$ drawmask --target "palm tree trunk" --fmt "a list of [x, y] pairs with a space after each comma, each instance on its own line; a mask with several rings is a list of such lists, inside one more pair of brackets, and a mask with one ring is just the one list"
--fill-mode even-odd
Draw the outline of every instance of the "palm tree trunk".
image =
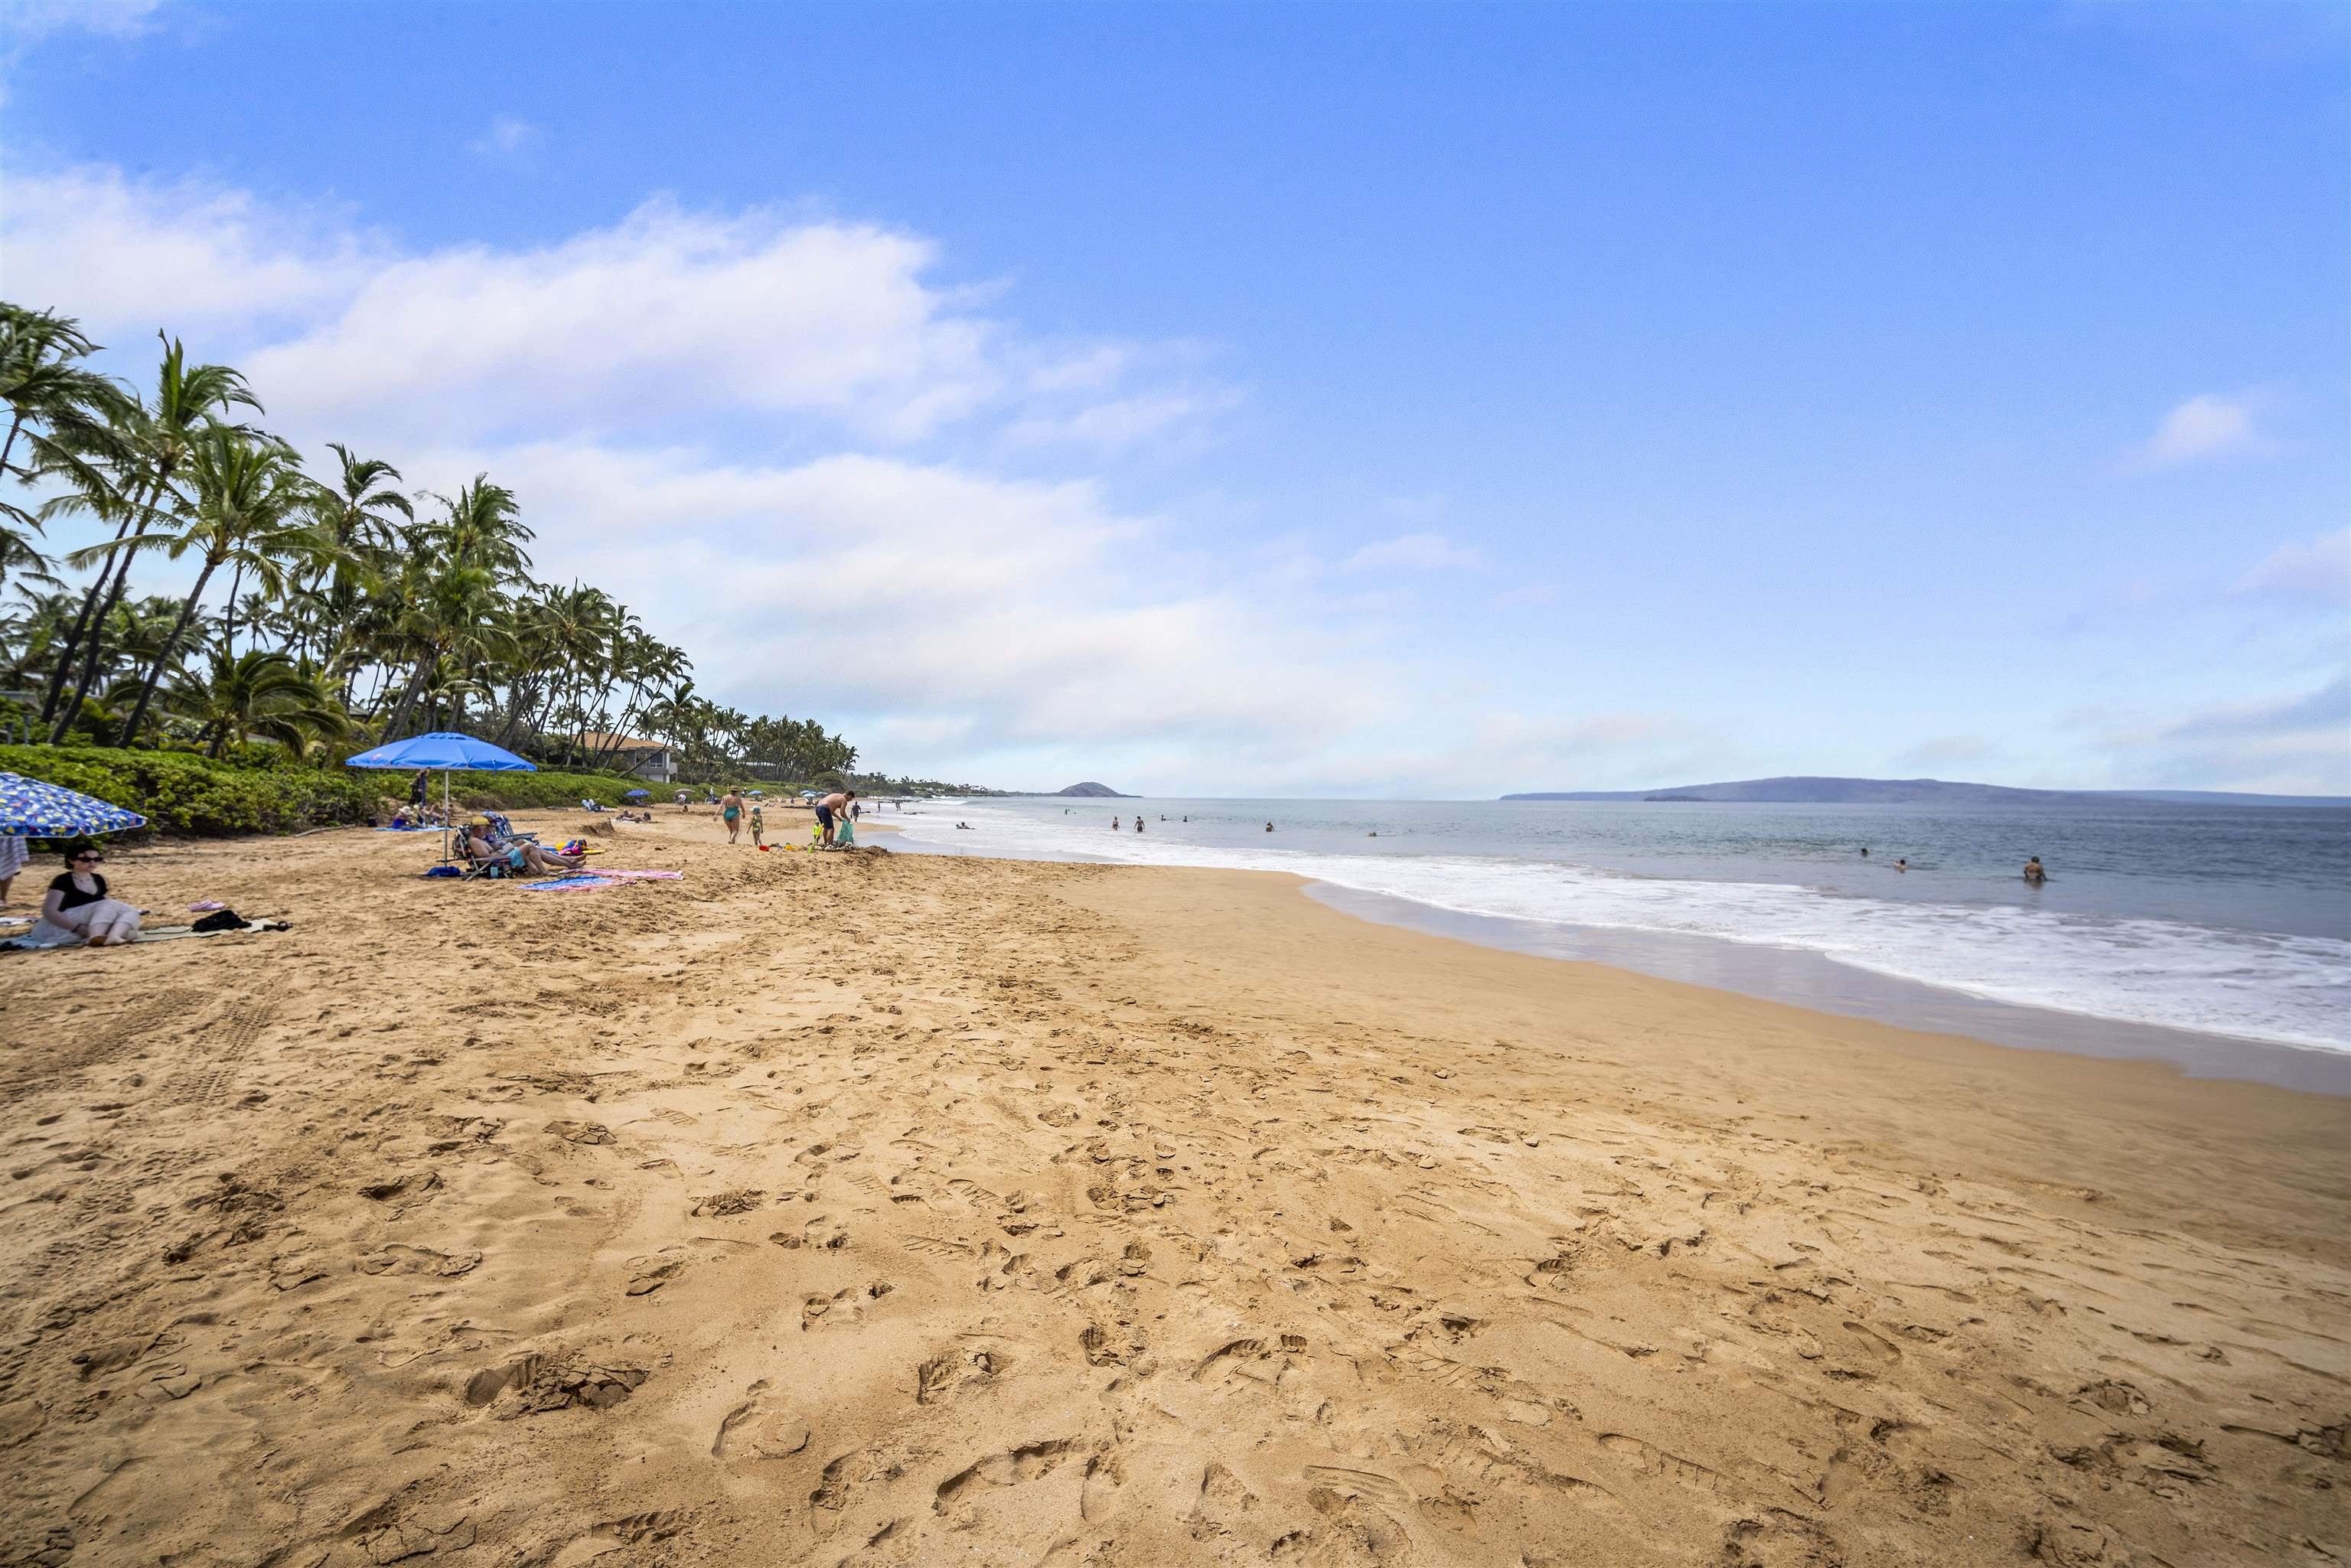
[[195, 612], [198, 602], [217, 563], [216, 559], [208, 557], [195, 585], [184, 601], [179, 617], [160, 650], [144, 683], [136, 706], [119, 739], [126, 745], [135, 738], [180, 638]]
[[[111, 612], [112, 600], [93, 622], [93, 612], [104, 596], [111, 575], [118, 582], [114, 598], [120, 599], [120, 581], [127, 580], [129, 550], [116, 552], [124, 558], [120, 565], [110, 557], [86, 593], [82, 608], [63, 647], [59, 650], [42, 710], [42, 722], [48, 723], [57, 718], [57, 706], [68, 680], [75, 656], [86, 630], [89, 632], [94, 646], [106, 614]], [[159, 498], [160, 478], [138, 517], [136, 537], [144, 533]], [[120, 541], [132, 526], [131, 517], [119, 526], [115, 540]], [[51, 736], [53, 745], [66, 726], [61, 721], [57, 731]], [[78, 695], [69, 713], [78, 711], [80, 698]], [[87, 690], [90, 676], [85, 674], [82, 689]], [[88, 663], [94, 666], [94, 652]]]
[[224, 632], [224, 649], [233, 658], [235, 653], [234, 642], [236, 630], [237, 601], [240, 591], [244, 562], [240, 559], [233, 575], [232, 589], [228, 601]]
[[20, 411], [13, 416], [5, 445], [0, 444], [0, 475], [6, 474], [8, 457], [12, 454], [14, 442], [24, 421], [24, 414]]
[[423, 685], [426, 672], [434, 656], [429, 652], [418, 661], [411, 679], [392, 716], [387, 722], [383, 738], [387, 741], [397, 738], [412, 709], [416, 696]]

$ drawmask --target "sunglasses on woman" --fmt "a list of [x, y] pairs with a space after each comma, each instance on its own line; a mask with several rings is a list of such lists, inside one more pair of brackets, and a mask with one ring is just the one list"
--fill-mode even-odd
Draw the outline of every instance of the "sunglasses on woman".
[[81, 854], [74, 857], [75, 863], [100, 863], [104, 857], [97, 854]]

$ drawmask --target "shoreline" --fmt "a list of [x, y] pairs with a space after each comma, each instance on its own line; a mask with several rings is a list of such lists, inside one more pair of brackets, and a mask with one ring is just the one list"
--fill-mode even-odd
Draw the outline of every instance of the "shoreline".
[[[1992, 998], [1868, 969], [1809, 949], [1708, 936], [1569, 925], [1459, 911], [1393, 894], [1370, 892], [1302, 873], [1255, 868], [1217, 873], [1294, 878], [1306, 897], [1356, 918], [1486, 947], [1569, 962], [1589, 962], [1701, 988], [1932, 1033], [1953, 1034], [2008, 1047], [2100, 1059], [2167, 1062], [2194, 1077], [2244, 1081], [2317, 1093], [2351, 1096], [2351, 1051], [2167, 1027]], [[1076, 852], [1067, 854], [1008, 854], [1002, 858], [1039, 863], [1107, 865], [1140, 870], [1217, 871], [1217, 867], [1144, 866]], [[907, 852], [987, 859], [988, 852], [917, 839], [903, 845]]]
[[[1069, 1563], [1603, 1562], [1638, 1568], [1729, 1560], [2011, 1568], [2033, 1541], [2115, 1560], [2267, 1563], [2335, 1531], [2351, 1308], [2351, 1104], [2335, 1097], [1915, 1030], [1383, 925], [1313, 901], [1285, 875], [906, 854], [755, 854], [703, 818], [662, 817], [600, 839], [612, 864], [684, 876], [560, 895], [418, 876], [430, 852], [402, 834], [132, 849], [108, 867], [126, 895], [160, 911], [214, 897], [294, 929], [111, 950], [3, 956], [0, 1209], [0, 1563], [71, 1544], [73, 1560], [473, 1561], [708, 1565], [970, 1561]], [[572, 813], [517, 813], [541, 833], [576, 828]]]

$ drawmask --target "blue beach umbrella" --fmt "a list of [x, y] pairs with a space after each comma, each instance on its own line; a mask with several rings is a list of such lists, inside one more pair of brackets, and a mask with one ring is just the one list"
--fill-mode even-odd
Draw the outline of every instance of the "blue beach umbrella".
[[74, 790], [8, 772], [0, 772], [0, 836], [52, 838], [113, 833], [145, 826], [146, 818]]
[[449, 772], [456, 769], [502, 771], [536, 771], [535, 764], [494, 744], [455, 732], [434, 732], [383, 745], [346, 758], [346, 767], [388, 770], [431, 769], [444, 772], [444, 860], [448, 858]]
[[626, 800], [644, 799], [649, 797], [650, 792], [643, 789], [633, 789], [624, 792], [622, 798]]
[[383, 769], [456, 769], [506, 771], [536, 771], [535, 764], [492, 743], [454, 732], [436, 732], [413, 737], [368, 750], [346, 759], [347, 767]]

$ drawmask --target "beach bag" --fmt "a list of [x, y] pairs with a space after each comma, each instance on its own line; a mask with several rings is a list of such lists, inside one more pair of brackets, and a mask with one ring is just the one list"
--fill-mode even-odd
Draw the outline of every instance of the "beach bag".
[[225, 908], [204, 915], [193, 923], [191, 929], [199, 933], [245, 928], [248, 923], [245, 918], [232, 910]]

